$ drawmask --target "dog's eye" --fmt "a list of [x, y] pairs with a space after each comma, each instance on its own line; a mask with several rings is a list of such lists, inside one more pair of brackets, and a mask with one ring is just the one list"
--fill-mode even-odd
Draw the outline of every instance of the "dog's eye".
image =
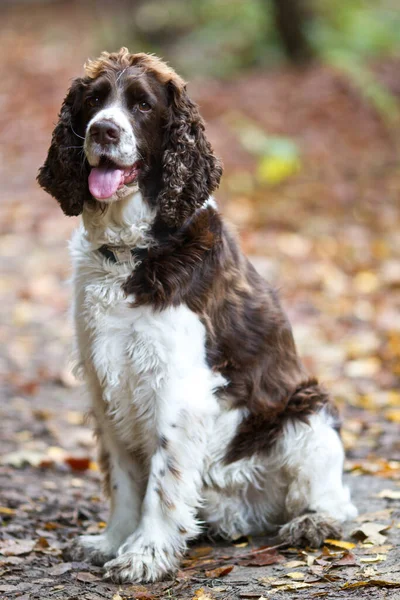
[[138, 107], [141, 112], [149, 112], [151, 109], [151, 107], [149, 103], [143, 101], [138, 104]]
[[86, 102], [86, 105], [90, 108], [94, 108], [100, 105], [100, 99], [97, 97], [88, 97], [85, 102]]

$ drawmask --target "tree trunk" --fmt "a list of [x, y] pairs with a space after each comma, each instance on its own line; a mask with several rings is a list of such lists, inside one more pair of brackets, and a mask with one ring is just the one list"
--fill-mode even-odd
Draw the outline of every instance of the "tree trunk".
[[310, 13], [306, 8], [306, 0], [273, 0], [273, 6], [276, 26], [279, 32], [286, 54], [290, 61], [296, 64], [303, 64], [309, 62], [314, 56], [314, 52], [305, 34], [305, 26], [310, 17]]

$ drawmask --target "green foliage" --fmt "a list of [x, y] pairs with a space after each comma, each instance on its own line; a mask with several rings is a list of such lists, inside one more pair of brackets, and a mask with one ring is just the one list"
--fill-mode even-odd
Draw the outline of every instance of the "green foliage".
[[397, 0], [312, 0], [314, 19], [310, 22], [309, 33], [311, 39], [321, 56], [331, 61], [360, 60], [393, 53], [400, 50], [400, 7]]
[[[149, 0], [129, 3], [123, 2], [120, 11], [116, 0], [112, 16], [108, 15], [99, 34], [99, 47], [115, 47], [125, 44], [132, 48], [154, 52], [171, 61], [183, 75], [209, 75], [224, 78], [251, 67], [278, 64], [284, 60], [284, 53], [274, 19], [272, 0]], [[331, 64], [350, 66], [350, 70], [354, 73], [371, 58], [390, 55], [400, 51], [400, 9], [399, 0], [303, 0], [308, 12], [306, 33], [318, 57]]]
[[299, 172], [301, 168], [300, 154], [298, 146], [294, 140], [283, 136], [270, 136], [255, 123], [239, 114], [240, 115], [231, 115], [231, 127], [235, 132], [244, 148], [257, 157], [257, 180], [262, 184], [274, 185], [278, 184]]

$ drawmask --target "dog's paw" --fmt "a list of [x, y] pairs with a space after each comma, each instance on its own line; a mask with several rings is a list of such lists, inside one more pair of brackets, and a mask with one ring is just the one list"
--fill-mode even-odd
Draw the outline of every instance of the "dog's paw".
[[179, 565], [179, 556], [173, 556], [170, 548], [166, 546], [161, 548], [158, 544], [152, 543], [142, 544], [138, 543], [134, 544], [130, 544], [125, 543], [119, 551], [117, 558], [108, 562], [104, 565], [105, 572], [104, 577], [111, 580], [116, 583], [137, 582], [153, 582], [161, 580], [167, 575], [176, 571]]
[[112, 544], [106, 534], [100, 534], [98, 535], [84, 535], [79, 537], [69, 548], [65, 549], [63, 554], [65, 559], [75, 561], [87, 561], [92, 563], [92, 564], [101, 566], [108, 561], [116, 556], [117, 550]]
[[279, 538], [281, 542], [295, 547], [300, 546], [320, 547], [326, 538], [330, 538], [339, 539], [342, 534], [342, 530], [337, 521], [322, 513], [308, 513], [294, 519], [280, 528], [279, 533]]

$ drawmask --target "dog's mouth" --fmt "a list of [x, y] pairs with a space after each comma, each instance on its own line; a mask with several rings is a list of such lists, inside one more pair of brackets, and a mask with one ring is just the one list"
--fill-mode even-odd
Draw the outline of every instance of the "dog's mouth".
[[88, 180], [89, 189], [92, 196], [98, 200], [106, 200], [110, 198], [121, 188], [125, 185], [133, 184], [137, 181], [141, 167], [141, 161], [137, 161], [128, 167], [121, 167], [108, 158], [103, 156], [100, 160], [99, 165], [91, 168]]

